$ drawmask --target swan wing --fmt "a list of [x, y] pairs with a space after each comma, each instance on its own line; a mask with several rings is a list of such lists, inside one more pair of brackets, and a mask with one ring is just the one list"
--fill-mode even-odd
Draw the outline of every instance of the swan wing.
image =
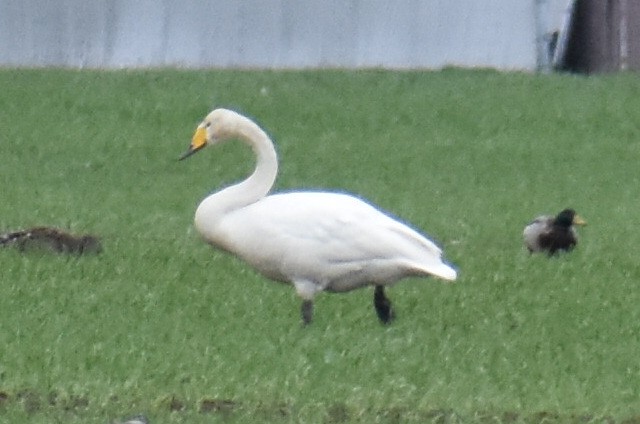
[[342, 194], [318, 192], [297, 192], [268, 196], [255, 203], [226, 215], [221, 224], [223, 247], [250, 261], [256, 268], [275, 279], [290, 280], [292, 273], [324, 274], [328, 280], [344, 279], [348, 273], [353, 278], [389, 280], [405, 276], [430, 274], [449, 280], [456, 279], [456, 272], [441, 260], [441, 249], [430, 240], [404, 224], [394, 219], [358, 198]]

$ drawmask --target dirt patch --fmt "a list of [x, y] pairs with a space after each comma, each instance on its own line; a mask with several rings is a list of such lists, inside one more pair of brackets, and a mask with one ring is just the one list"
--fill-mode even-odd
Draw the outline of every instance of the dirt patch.
[[199, 411], [201, 413], [221, 413], [228, 414], [232, 412], [237, 405], [235, 401], [227, 399], [204, 399], [200, 402]]
[[[381, 422], [394, 423], [415, 422], [419, 416], [421, 422], [440, 424], [457, 424], [467, 422], [486, 424], [609, 424], [640, 424], [640, 415], [613, 418], [613, 417], [587, 413], [580, 415], [549, 411], [541, 411], [530, 413], [484, 410], [462, 415], [453, 409], [443, 408], [417, 410], [406, 407], [383, 407], [377, 410], [368, 410], [366, 415], [378, 418]], [[285, 403], [260, 403], [256, 405], [248, 405], [233, 399], [206, 397], [195, 403], [172, 394], [163, 397], [158, 406], [167, 413], [183, 413], [218, 414], [222, 419], [230, 418], [242, 408], [242, 414], [252, 413], [258, 423], [262, 417], [265, 421], [282, 420], [296, 420], [296, 405]], [[18, 405], [28, 414], [57, 410], [73, 414], [86, 414], [94, 400], [88, 395], [69, 394], [62, 392], [52, 391], [45, 393], [30, 389], [24, 389], [14, 392], [0, 389], [0, 409]], [[337, 402], [325, 405], [325, 423], [330, 424], [347, 423], [361, 418], [351, 411], [348, 404]], [[122, 403], [123, 408], [129, 408], [128, 400], [113, 394], [108, 400], [112, 403]]]
[[330, 406], [327, 411], [327, 418], [326, 422], [329, 424], [335, 424], [346, 423], [350, 421], [350, 413], [348, 407], [343, 403], [337, 403]]
[[185, 403], [174, 395], [172, 395], [168, 398], [167, 403], [168, 409], [173, 412], [177, 412], [185, 410]]
[[5, 391], [0, 391], [0, 408], [1, 408], [5, 407], [8, 403], [9, 401], [9, 397], [8, 393], [4, 392]]

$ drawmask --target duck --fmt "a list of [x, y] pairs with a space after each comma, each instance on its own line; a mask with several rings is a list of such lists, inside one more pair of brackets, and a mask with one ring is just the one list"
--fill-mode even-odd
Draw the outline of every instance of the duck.
[[575, 210], [570, 208], [565, 208], [555, 216], [545, 215], [539, 216], [526, 226], [523, 232], [524, 244], [530, 253], [545, 252], [550, 256], [554, 255], [558, 252], [569, 252], [577, 245], [578, 239], [578, 235], [574, 226], [583, 226], [587, 224], [585, 220], [577, 214]]
[[406, 277], [433, 277], [449, 282], [457, 280], [457, 271], [442, 259], [442, 250], [430, 239], [359, 197], [347, 193], [320, 191], [289, 191], [270, 194], [278, 173], [278, 158], [274, 144], [265, 131], [253, 120], [232, 110], [219, 108], [210, 112], [197, 127], [187, 150], [178, 160], [184, 160], [207, 146], [215, 146], [229, 140], [241, 141], [250, 147], [255, 156], [255, 169], [246, 179], [221, 189], [203, 199], [195, 210], [194, 225], [201, 237], [212, 246], [238, 257], [267, 279], [292, 285], [301, 301], [300, 313], [303, 326], [312, 322], [314, 297], [322, 292], [341, 293], [369, 286], [374, 288], [373, 305], [379, 319], [385, 325], [397, 316], [384, 288]]

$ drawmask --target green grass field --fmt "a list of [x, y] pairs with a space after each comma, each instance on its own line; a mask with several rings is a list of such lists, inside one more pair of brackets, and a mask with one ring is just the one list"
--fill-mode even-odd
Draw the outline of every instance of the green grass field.
[[[638, 261], [640, 193], [640, 78], [632, 74], [583, 77], [447, 69], [439, 72], [331, 71], [278, 72], [202, 71], [128, 71], [0, 70], [0, 232], [37, 225], [57, 226], [78, 233], [91, 232], [103, 238], [104, 252], [100, 256], [68, 257], [38, 252], [0, 251], [0, 423], [106, 423], [144, 413], [152, 423], [268, 422], [373, 423], [561, 423], [640, 422], [640, 266]], [[446, 258], [459, 269], [459, 280], [451, 286], [433, 280], [409, 279], [388, 290], [399, 316], [388, 328], [380, 325], [371, 306], [372, 290], [318, 295], [313, 325], [301, 328], [298, 299], [292, 288], [264, 280], [240, 261], [206, 246], [195, 232], [191, 221], [198, 202], [210, 192], [245, 176], [253, 167], [252, 153], [239, 143], [230, 143], [178, 163], [198, 122], [215, 106], [225, 106], [255, 117], [275, 139], [282, 163], [276, 189], [320, 188], [357, 193], [425, 232], [444, 247]], [[570, 205], [588, 221], [575, 252], [554, 259], [526, 254], [520, 235], [525, 224], [539, 213], [555, 213]]]

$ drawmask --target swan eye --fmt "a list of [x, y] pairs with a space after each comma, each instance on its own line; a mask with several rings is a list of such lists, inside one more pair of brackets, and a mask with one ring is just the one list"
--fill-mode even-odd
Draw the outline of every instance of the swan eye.
[[210, 121], [209, 123], [208, 121], [205, 126], [207, 128], [209, 128], [211, 125]]

